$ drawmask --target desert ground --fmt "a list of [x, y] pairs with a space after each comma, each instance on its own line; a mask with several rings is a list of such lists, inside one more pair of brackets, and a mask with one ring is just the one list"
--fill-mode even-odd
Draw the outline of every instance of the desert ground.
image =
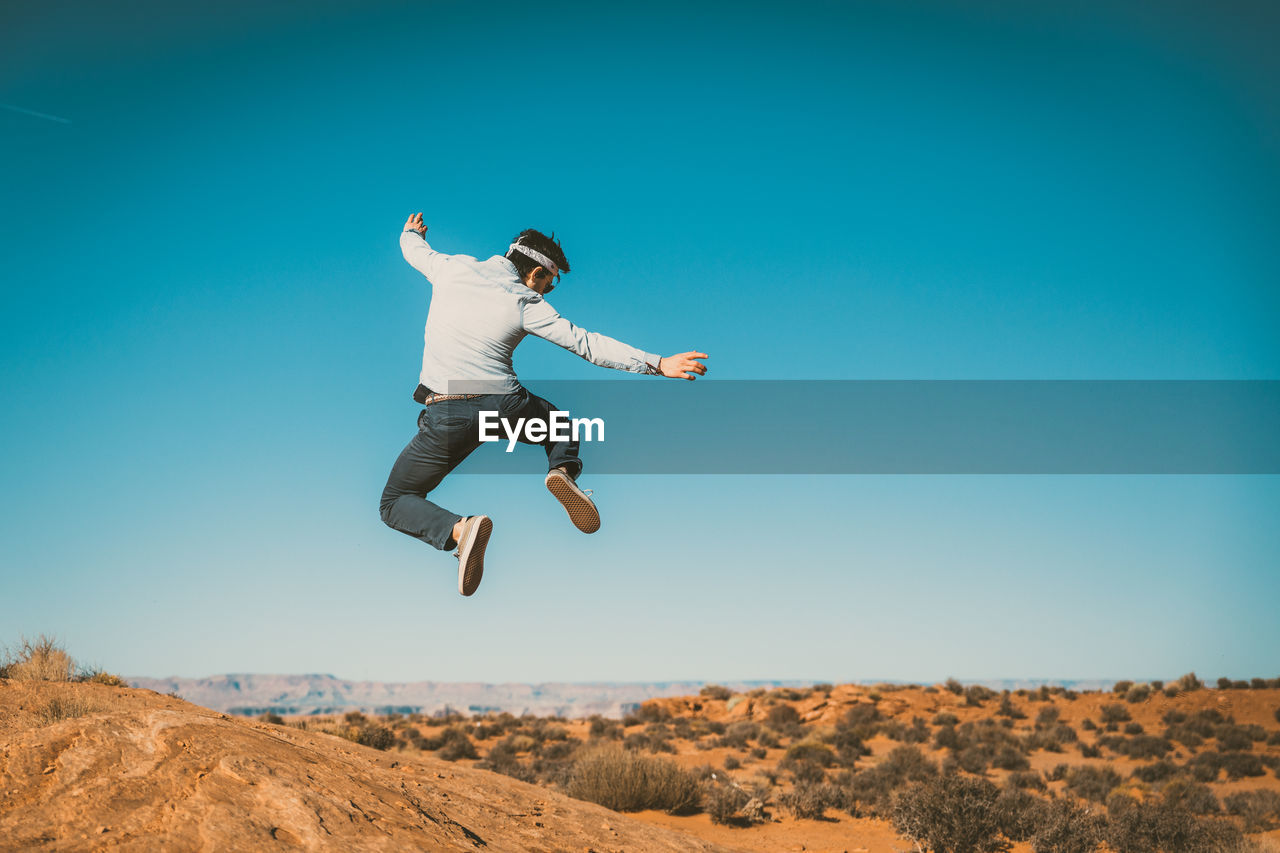
[[737, 693], [710, 685], [697, 696], [648, 701], [624, 719], [485, 716], [343, 716], [249, 719], [233, 717], [99, 675], [79, 680], [0, 678], [0, 850], [252, 850], [256, 849], [622, 851], [982, 851], [1280, 851], [1280, 683], [1259, 681], [1206, 688], [1190, 675], [1170, 684], [1120, 684], [1112, 691], [1075, 693], [1058, 687], [999, 693], [977, 686], [823, 685]]

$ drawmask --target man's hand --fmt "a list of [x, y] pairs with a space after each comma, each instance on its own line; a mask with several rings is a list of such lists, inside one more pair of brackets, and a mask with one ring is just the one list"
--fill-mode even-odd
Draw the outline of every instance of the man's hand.
[[418, 212], [409, 216], [404, 227], [404, 231], [416, 231], [420, 236], [424, 236], [428, 229], [423, 223], [422, 213]]
[[699, 375], [705, 375], [707, 367], [698, 360], [708, 358], [707, 354], [694, 351], [661, 358], [658, 367], [661, 374], [666, 377], [693, 380]]

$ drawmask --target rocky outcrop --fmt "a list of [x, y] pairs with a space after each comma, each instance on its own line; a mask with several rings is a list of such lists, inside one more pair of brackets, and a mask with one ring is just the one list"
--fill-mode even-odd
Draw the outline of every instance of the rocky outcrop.
[[380, 752], [330, 736], [233, 717], [150, 692], [90, 684], [22, 684], [0, 681], [0, 850], [163, 850], [522, 851], [708, 851], [724, 849], [684, 834], [648, 824], [493, 773], [461, 767], [424, 756]]

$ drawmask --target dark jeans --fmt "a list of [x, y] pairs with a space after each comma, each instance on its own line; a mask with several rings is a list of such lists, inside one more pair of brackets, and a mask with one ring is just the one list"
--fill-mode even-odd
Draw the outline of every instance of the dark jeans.
[[[427, 495], [459, 464], [482, 443], [479, 438], [479, 412], [495, 411], [513, 423], [517, 418], [549, 420], [555, 406], [523, 388], [512, 394], [486, 394], [471, 399], [445, 400], [426, 405], [418, 417], [418, 433], [403, 450], [391, 470], [380, 503], [381, 519], [389, 526], [444, 551], [454, 547], [452, 528], [462, 517], [426, 499]], [[582, 469], [577, 441], [552, 442], [549, 438], [537, 443], [545, 448], [549, 468], [563, 467], [576, 479]], [[506, 431], [499, 426], [496, 432], [501, 438], [497, 445], [506, 448]], [[534, 443], [526, 440], [522, 429], [520, 443]]]

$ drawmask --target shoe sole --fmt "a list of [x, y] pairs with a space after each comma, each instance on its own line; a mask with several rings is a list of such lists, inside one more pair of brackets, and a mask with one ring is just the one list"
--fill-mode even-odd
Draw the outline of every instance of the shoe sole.
[[470, 596], [476, 591], [483, 577], [484, 565], [484, 553], [493, 528], [491, 519], [482, 515], [477, 521], [469, 525], [465, 542], [459, 549], [459, 592], [464, 596]]
[[554, 470], [547, 475], [545, 482], [548, 489], [567, 511], [572, 522], [580, 531], [588, 534], [596, 532], [601, 525], [598, 511], [590, 499], [581, 492], [567, 475]]

